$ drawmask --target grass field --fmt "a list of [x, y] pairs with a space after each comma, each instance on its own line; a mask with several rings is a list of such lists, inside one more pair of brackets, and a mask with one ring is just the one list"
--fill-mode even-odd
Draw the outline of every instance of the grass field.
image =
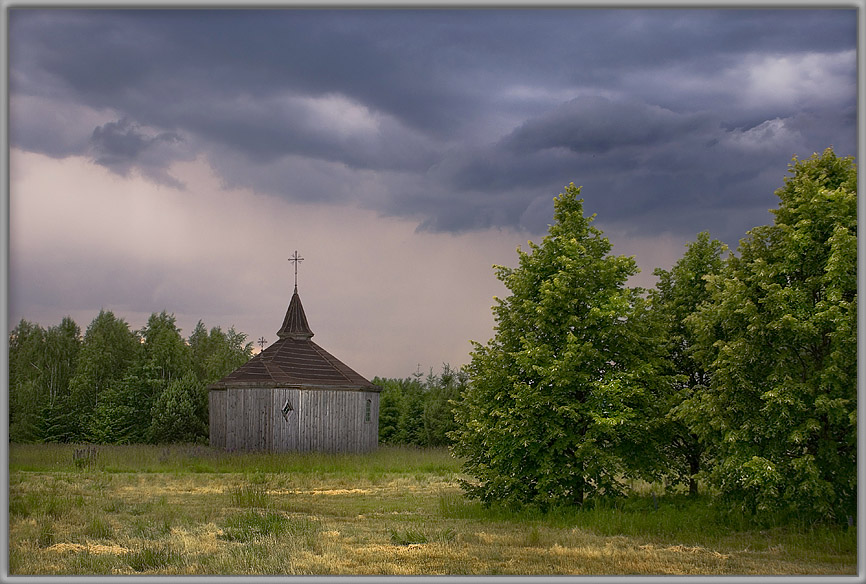
[[546, 514], [485, 507], [464, 499], [457, 484], [461, 465], [443, 449], [382, 448], [369, 455], [228, 454], [202, 446], [99, 446], [96, 455], [75, 457], [76, 445], [9, 445], [9, 567], [11, 575], [101, 574], [266, 575], [319, 574], [410, 574], [627, 575], [856, 574], [856, 532], [843, 527], [754, 525], [747, 518], [726, 516], [712, 507], [706, 497], [693, 501], [681, 496], [652, 496], [652, 486], [644, 486], [642, 493], [607, 508], [559, 510]]

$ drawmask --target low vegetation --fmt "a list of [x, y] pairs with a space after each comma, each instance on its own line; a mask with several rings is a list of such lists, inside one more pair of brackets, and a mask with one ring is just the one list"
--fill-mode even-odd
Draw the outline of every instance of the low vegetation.
[[581, 507], [517, 508], [466, 499], [459, 483], [462, 465], [445, 450], [386, 446], [368, 455], [283, 454], [231, 454], [196, 445], [101, 445], [89, 464], [76, 464], [78, 445], [12, 445], [9, 451], [9, 567], [11, 575], [122, 574], [177, 575], [408, 574], [647, 574], [856, 574], [856, 531], [843, 526], [779, 524], [766, 516], [758, 520], [742, 514], [727, 514], [703, 492], [694, 497], [668, 492], [660, 485], [634, 482], [631, 496]]

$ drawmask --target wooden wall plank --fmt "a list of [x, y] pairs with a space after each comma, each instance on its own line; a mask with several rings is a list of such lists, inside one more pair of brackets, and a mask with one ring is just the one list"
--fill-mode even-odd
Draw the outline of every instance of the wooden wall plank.
[[[209, 438], [211, 445], [229, 450], [290, 451], [365, 452], [378, 448], [380, 394], [376, 392], [282, 388], [234, 388], [209, 392]], [[282, 408], [288, 398], [293, 408], [288, 420], [283, 417]], [[367, 401], [370, 400], [370, 422], [365, 422]]]

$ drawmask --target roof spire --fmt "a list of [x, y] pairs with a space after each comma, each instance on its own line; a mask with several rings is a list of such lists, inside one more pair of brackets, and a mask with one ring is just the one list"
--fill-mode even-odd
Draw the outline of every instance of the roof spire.
[[297, 273], [298, 263], [304, 260], [305, 258], [299, 257], [297, 249], [292, 256], [287, 260], [294, 263], [294, 286], [296, 292], [297, 290]]
[[314, 335], [309, 326], [298, 294], [297, 285], [297, 264], [304, 259], [298, 255], [297, 249], [289, 260], [294, 263], [294, 291], [285, 317], [282, 325], [277, 334], [280, 339], [289, 338], [297, 340], [308, 340]]

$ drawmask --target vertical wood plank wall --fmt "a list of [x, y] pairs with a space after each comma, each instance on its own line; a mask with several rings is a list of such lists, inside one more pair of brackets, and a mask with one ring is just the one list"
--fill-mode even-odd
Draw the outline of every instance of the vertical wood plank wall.
[[227, 392], [223, 390], [211, 390], [208, 395], [209, 399], [209, 437], [211, 446], [222, 448], [226, 447], [225, 423], [226, 415], [226, 405], [225, 401]]
[[[273, 451], [298, 451], [299, 404], [298, 397], [299, 393], [298, 389], [279, 388], [274, 390], [273, 397]], [[292, 409], [286, 420], [283, 416], [282, 409], [287, 399], [291, 402]]]
[[[360, 452], [376, 450], [378, 442], [379, 392], [278, 388], [231, 388], [226, 390], [210, 390], [209, 395], [210, 442], [212, 446], [233, 450]], [[287, 398], [293, 407], [286, 421], [281, 412]], [[365, 421], [367, 399], [371, 401], [370, 422]]]
[[225, 449], [230, 450], [272, 450], [272, 436], [271, 431], [273, 411], [272, 390], [264, 388], [232, 388], [225, 390], [226, 404], [224, 421], [225, 427]]

